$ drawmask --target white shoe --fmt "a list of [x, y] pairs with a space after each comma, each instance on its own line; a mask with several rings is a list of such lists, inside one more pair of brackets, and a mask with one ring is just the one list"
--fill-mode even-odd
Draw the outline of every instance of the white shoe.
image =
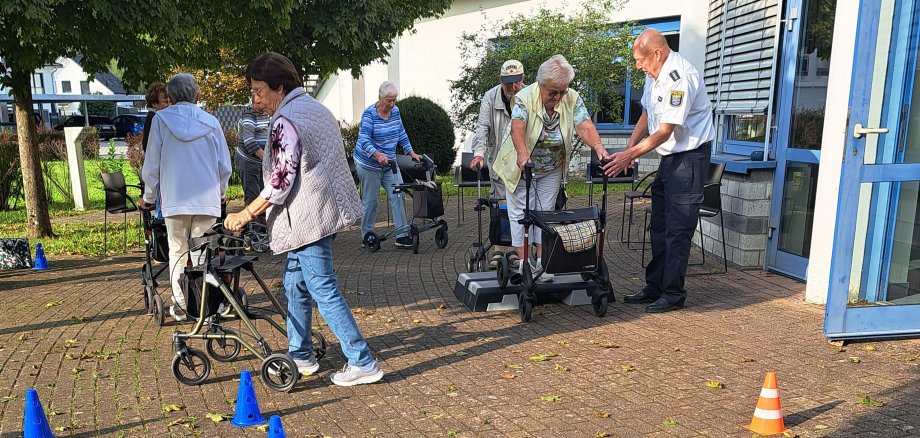
[[332, 382], [339, 386], [352, 386], [362, 384], [369, 384], [381, 380], [384, 374], [376, 361], [364, 369], [346, 364], [340, 372], [333, 373], [331, 377]]
[[[545, 273], [545, 272], [536, 279], [537, 284], [538, 283], [544, 283], [553, 282], [554, 280], [554, 276], [553, 274]], [[540, 267], [532, 265], [531, 264], [531, 269], [534, 273], [538, 271]]]
[[316, 357], [312, 357], [308, 359], [293, 359], [298, 368], [298, 372], [301, 374], [312, 374], [317, 372], [320, 367], [318, 361], [314, 358]]

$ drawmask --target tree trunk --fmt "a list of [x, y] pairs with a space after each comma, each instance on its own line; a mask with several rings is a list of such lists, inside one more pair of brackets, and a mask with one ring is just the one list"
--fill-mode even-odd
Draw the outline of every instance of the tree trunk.
[[34, 238], [53, 237], [43, 177], [41, 170], [38, 147], [35, 143], [36, 135], [36, 126], [33, 114], [33, 105], [31, 92], [30, 71], [14, 68], [11, 71], [12, 88], [14, 97], [18, 142], [23, 180], [23, 185], [27, 219], [28, 236]]

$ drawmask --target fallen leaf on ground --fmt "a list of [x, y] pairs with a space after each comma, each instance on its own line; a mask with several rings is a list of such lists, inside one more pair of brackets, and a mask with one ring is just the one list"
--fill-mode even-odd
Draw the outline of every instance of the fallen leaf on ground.
[[823, 424], [819, 424], [814, 426], [814, 429], [821, 430], [827, 429], [830, 427], [828, 426]]
[[610, 416], [609, 412], [605, 411], [596, 411], [593, 415], [597, 418], [609, 418]]
[[540, 396], [540, 400], [546, 402], [555, 402], [561, 399], [559, 398], [561, 397], [554, 395], [543, 395], [545, 396]]
[[438, 309], [441, 310], [445, 310], [447, 308], [446, 304], [443, 304], [443, 303], [439, 305]]
[[489, 342], [494, 340], [494, 338], [490, 337], [481, 337], [476, 339], [477, 342]]
[[666, 426], [672, 426], [677, 425], [677, 421], [671, 418], [670, 418], [663, 420], [663, 424]]
[[456, 356], [460, 357], [468, 355], [466, 352], [461, 350], [456, 352], [455, 355]]
[[63, 300], [54, 300], [45, 304], [45, 307], [48, 308], [59, 306], [63, 304]]
[[852, 356], [848, 358], [851, 363], [860, 363], [861, 361], [859, 357], [855, 356]]
[[630, 365], [621, 365], [622, 370], [625, 372], [633, 371], [634, 369], [635, 368]]
[[507, 373], [502, 373], [500, 377], [504, 379], [510, 380], [515, 378], [517, 377], [515, 374], [506, 372]]
[[864, 348], [865, 351], [876, 351], [877, 349], [875, 346], [871, 345], [866, 345]]
[[228, 420], [230, 416], [229, 414], [213, 413], [208, 413], [207, 412], [206, 417], [216, 423]]
[[537, 362], [547, 361], [549, 360], [553, 357], [557, 357], [559, 355], [554, 353], [549, 353], [547, 354], [543, 354], [531, 356], [529, 358], [530, 361]]
[[569, 368], [559, 364], [555, 364], [555, 369], [556, 371], [567, 372], [571, 370]]
[[270, 427], [266, 424], [265, 424], [258, 426], [256, 429], [260, 431], [261, 432], [268, 432], [268, 427]]
[[865, 395], [859, 402], [861, 404], [870, 407], [879, 407], [884, 406], [884, 403], [880, 401], [872, 399], [869, 395]]
[[283, 282], [279, 280], [276, 280], [272, 282], [271, 281], [270, 286], [272, 288], [279, 288], [283, 286]]
[[750, 363], [755, 362], [755, 359], [746, 357], [741, 357], [740, 360], [741, 363]]
[[506, 368], [514, 369], [518, 370], [522, 370], [524, 369], [524, 365], [518, 364], [508, 364], [510, 365], [506, 365]]
[[197, 418], [193, 416], [189, 416], [191, 417], [186, 417], [178, 418], [167, 423], [166, 428], [178, 425], [182, 425], [186, 427], [190, 427], [193, 423], [197, 422]]
[[29, 339], [29, 333], [22, 333], [18, 338], [19, 341], [21, 341]]
[[163, 405], [162, 410], [166, 413], [170, 412], [179, 411], [185, 407], [182, 405], [174, 404], [170, 404], [168, 405]]
[[421, 322], [422, 321], [418, 319], [414, 319], [412, 322], [415, 324], [420, 324]]
[[0, 402], [9, 402], [9, 401], [17, 399], [19, 397], [16, 395], [8, 395], [1, 398], [0, 397]]
[[707, 387], [717, 389], [723, 389], [725, 385], [718, 381], [710, 380], [707, 383]]
[[620, 348], [620, 346], [619, 345], [609, 342], [605, 344], [602, 347], [606, 349], [613, 349]]
[[606, 438], [614, 436], [611, 433], [599, 431], [594, 435], [595, 437], [596, 438]]

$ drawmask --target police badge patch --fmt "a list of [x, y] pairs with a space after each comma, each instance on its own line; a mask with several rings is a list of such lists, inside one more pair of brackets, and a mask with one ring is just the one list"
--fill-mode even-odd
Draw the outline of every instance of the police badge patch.
[[681, 106], [683, 102], [684, 91], [672, 91], [670, 95], [670, 105], [676, 107]]

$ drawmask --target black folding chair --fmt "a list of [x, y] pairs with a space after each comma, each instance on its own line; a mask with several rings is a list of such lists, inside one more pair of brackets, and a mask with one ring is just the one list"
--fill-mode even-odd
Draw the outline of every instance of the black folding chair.
[[[461, 164], [454, 167], [454, 173], [453, 186], [458, 189], [459, 202], [457, 203], [458, 215], [458, 224], [465, 220], [465, 212], [463, 208], [464, 200], [464, 188], [476, 188], [478, 179], [477, 172], [470, 166], [475, 154], [471, 152], [463, 152], [461, 155]], [[486, 187], [491, 187], [491, 182], [489, 168], [485, 166], [485, 161], [481, 173], [481, 186]]]
[[140, 192], [141, 187], [137, 185], [127, 185], [121, 170], [109, 173], [100, 173], [103, 184], [105, 195], [104, 224], [104, 238], [103, 257], [107, 256], [107, 214], [123, 214], [124, 242], [124, 251], [127, 252], [126, 242], [127, 240], [127, 213], [139, 211], [137, 206], [131, 197], [127, 195], [127, 187], [137, 188]]

